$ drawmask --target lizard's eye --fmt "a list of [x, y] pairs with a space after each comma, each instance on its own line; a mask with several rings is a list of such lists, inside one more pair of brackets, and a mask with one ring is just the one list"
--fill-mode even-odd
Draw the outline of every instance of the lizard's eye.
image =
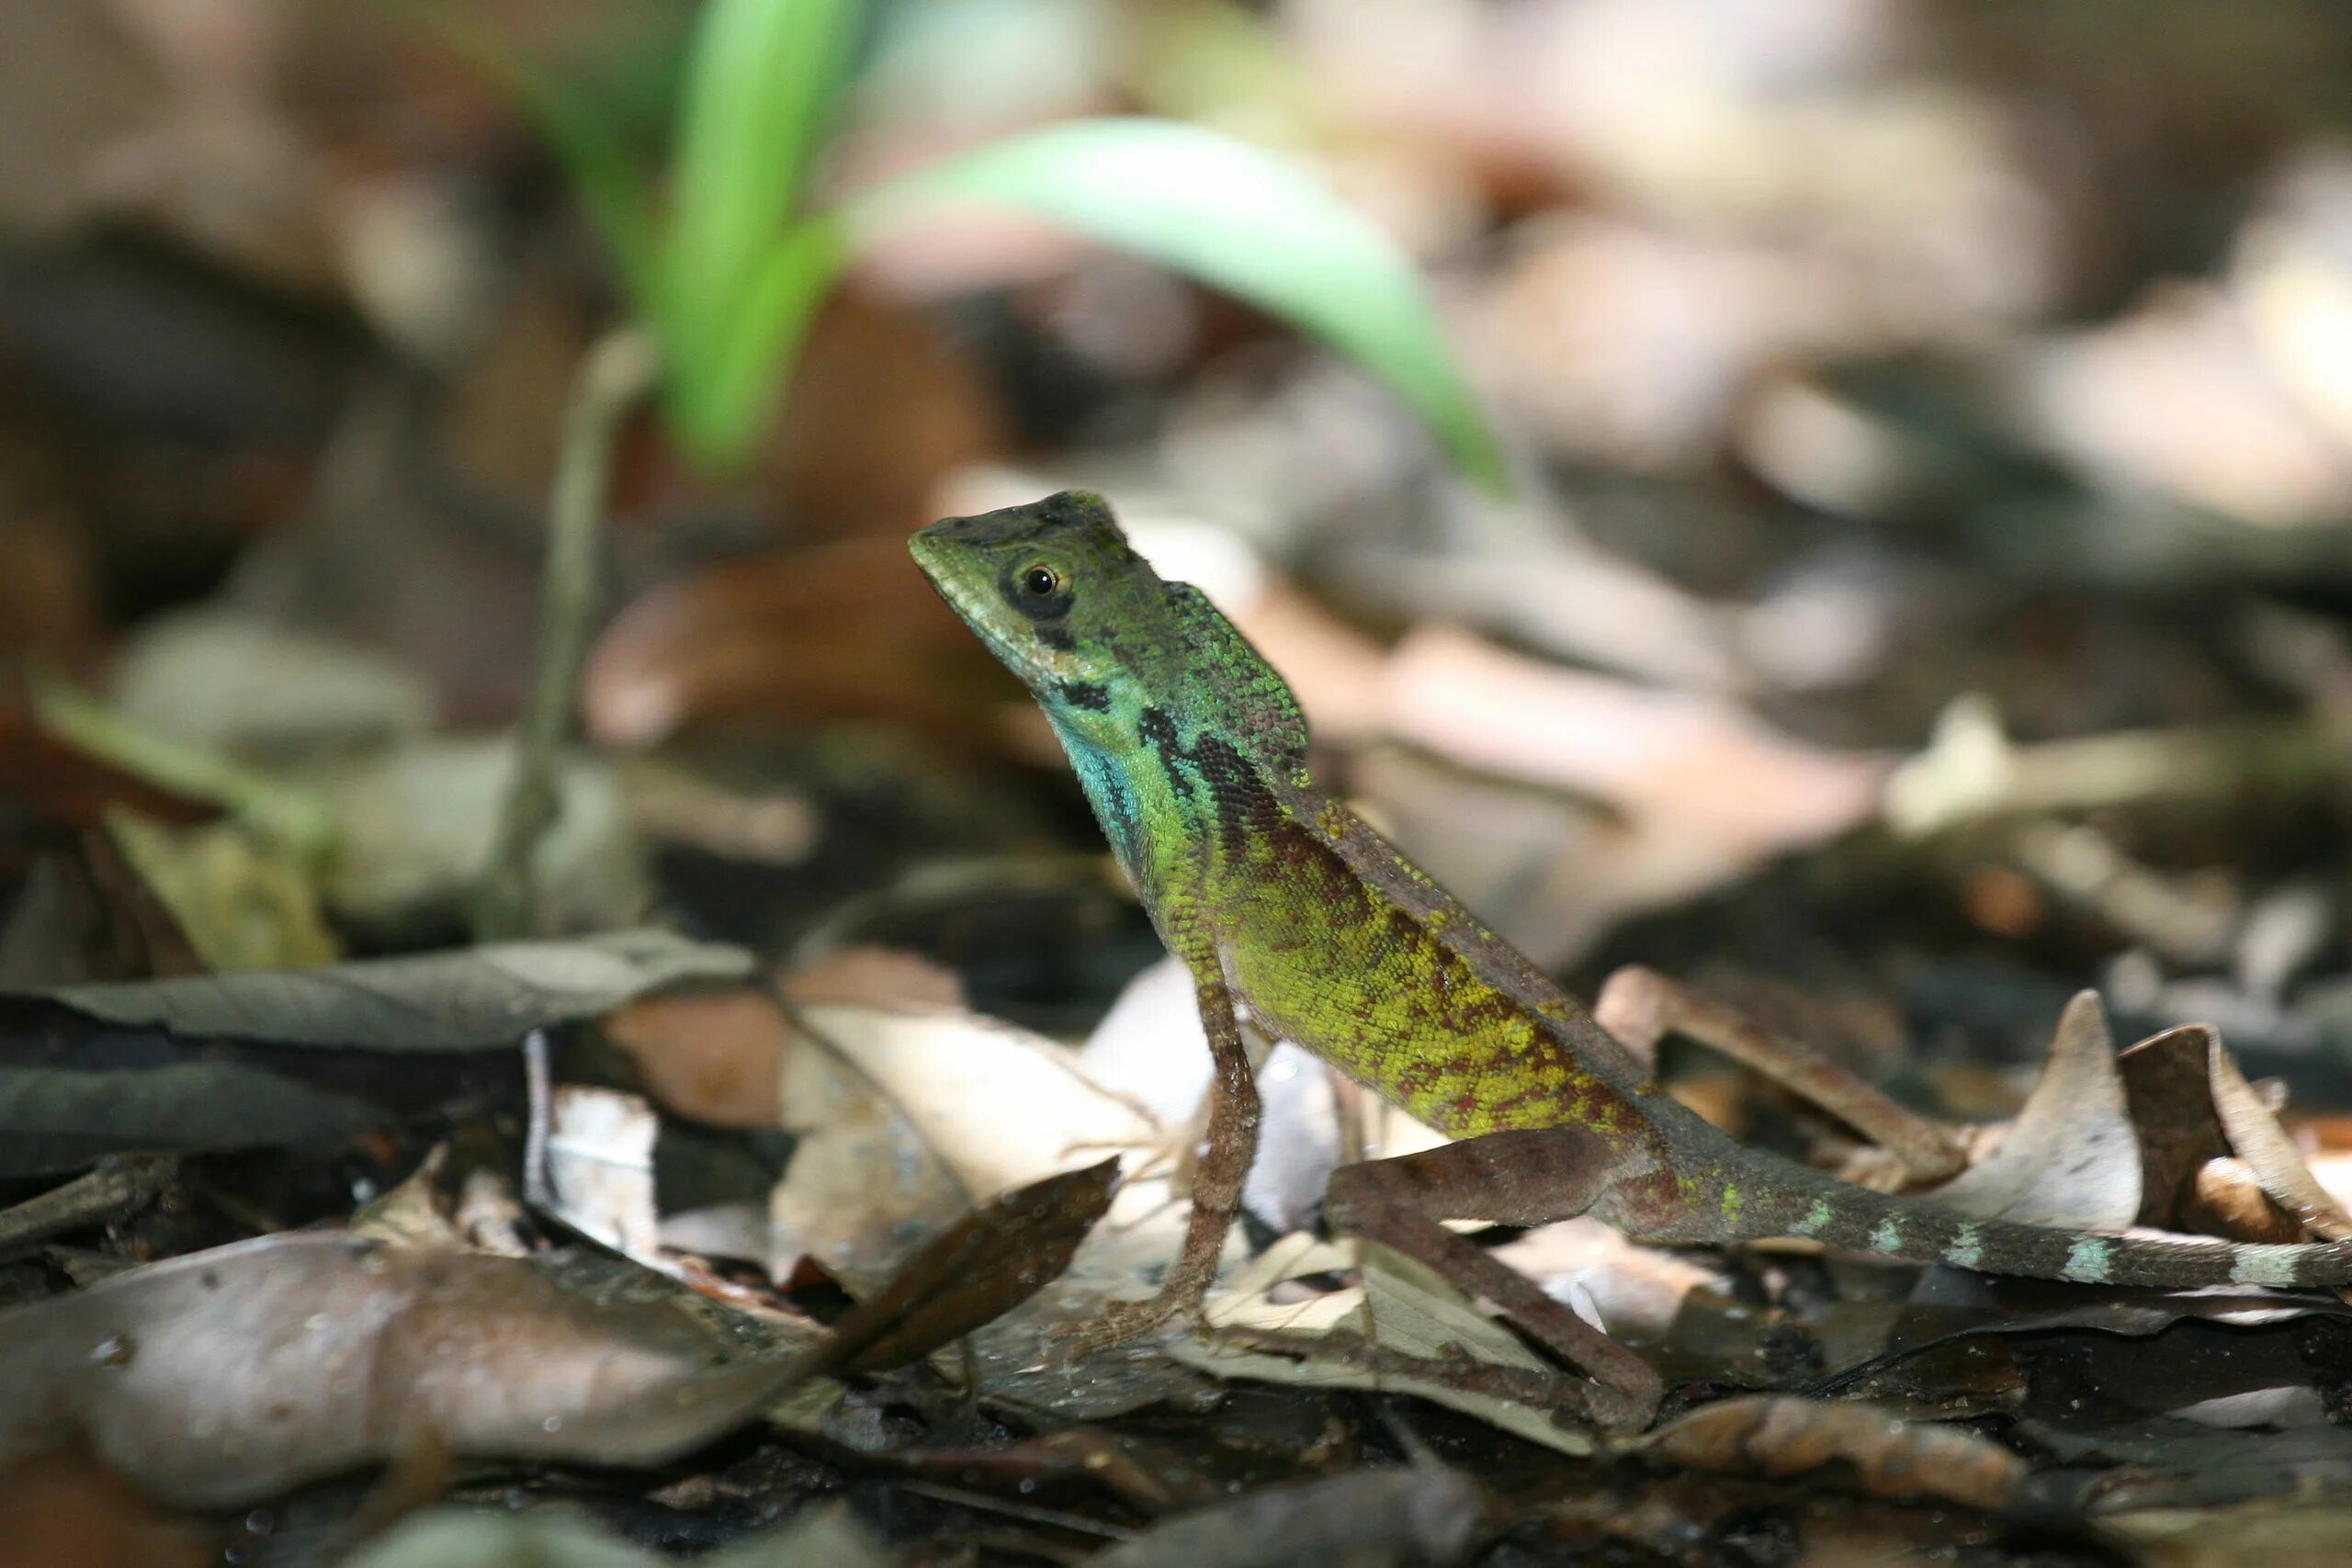
[[1059, 573], [1046, 565], [1039, 564], [1029, 567], [1021, 574], [1020, 581], [1022, 591], [1032, 598], [1044, 599], [1051, 596], [1061, 588], [1063, 581]]

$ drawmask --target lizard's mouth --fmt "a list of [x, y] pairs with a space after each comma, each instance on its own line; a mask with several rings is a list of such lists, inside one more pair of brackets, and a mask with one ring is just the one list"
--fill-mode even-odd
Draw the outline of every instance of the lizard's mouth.
[[940, 531], [962, 520], [951, 519], [918, 531], [909, 542], [911, 557], [937, 593], [993, 653], [1017, 671], [1023, 671], [1025, 663], [991, 624], [989, 612], [995, 600], [993, 581], [984, 562], [969, 546], [943, 536]]

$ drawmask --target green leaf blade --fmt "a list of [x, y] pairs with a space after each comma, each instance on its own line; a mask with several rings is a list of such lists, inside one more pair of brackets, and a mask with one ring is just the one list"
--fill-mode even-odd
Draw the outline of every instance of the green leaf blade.
[[1305, 174], [1261, 149], [1201, 128], [1149, 118], [1100, 118], [1057, 125], [984, 145], [859, 197], [848, 216], [865, 233], [941, 209], [989, 205], [1017, 209], [1155, 260], [1254, 304], [1352, 357], [1414, 410], [1464, 471], [1492, 491], [1508, 490], [1500, 451], [1453, 362], [1434, 308], [1409, 258], [1373, 224]]
[[698, 23], [690, 53], [673, 156], [672, 217], [663, 254], [663, 284], [668, 308], [658, 327], [673, 386], [670, 407], [687, 446], [704, 459], [724, 465], [741, 459], [758, 428], [741, 405], [741, 377], [722, 377], [717, 367], [734, 356], [729, 343], [747, 295], [760, 286], [767, 254], [785, 234], [815, 146], [843, 75], [844, 56], [862, 12], [861, 0], [711, 0]]

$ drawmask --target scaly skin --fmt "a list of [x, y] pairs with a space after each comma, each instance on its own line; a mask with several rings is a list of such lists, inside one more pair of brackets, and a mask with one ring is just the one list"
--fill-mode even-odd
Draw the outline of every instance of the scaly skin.
[[[2100, 1236], [1986, 1221], [1856, 1188], [1736, 1143], [1662, 1093], [1641, 1065], [1566, 996], [1315, 783], [1307, 771], [1307, 729], [1283, 681], [1193, 588], [1163, 581], [1129, 547], [1100, 497], [1067, 491], [1027, 506], [935, 524], [914, 536], [913, 556], [950, 604], [1034, 693], [1059, 735], [1105, 832], [1170, 950], [1192, 969], [1219, 1073], [1185, 1250], [1160, 1297], [1113, 1319], [1102, 1337], [1123, 1337], [1199, 1304], [1255, 1145], [1256, 1102], [1233, 1018], [1238, 1006], [1270, 1036], [1295, 1041], [1464, 1145], [1340, 1171], [1328, 1206], [1334, 1216], [1462, 1274], [1521, 1321], [1547, 1304], [1507, 1284], [1508, 1269], [1429, 1222], [1443, 1216], [1527, 1224], [1589, 1211], [1642, 1239], [1704, 1245], [1792, 1235], [1897, 1258], [2044, 1278], [2164, 1286], [2339, 1284], [2352, 1279], [2352, 1244], [2267, 1246]], [[1527, 1325], [1625, 1396], [1595, 1408], [1614, 1424], [1638, 1425], [1656, 1400], [1655, 1378], [1555, 1307], [1546, 1325]]]

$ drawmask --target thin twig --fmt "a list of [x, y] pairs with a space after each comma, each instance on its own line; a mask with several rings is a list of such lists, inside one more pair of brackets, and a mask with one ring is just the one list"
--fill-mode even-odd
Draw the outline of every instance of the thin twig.
[[656, 364], [650, 340], [631, 328], [609, 333], [589, 352], [571, 393], [551, 494], [549, 537], [541, 596], [541, 616], [533, 683], [518, 729], [516, 769], [501, 814], [498, 834], [475, 891], [472, 912], [476, 939], [495, 942], [529, 934], [534, 928], [533, 864], [539, 843], [557, 816], [559, 756], [575, 709], [577, 687], [600, 602], [606, 501], [617, 434], [629, 409], [651, 384]]
[[140, 1154], [107, 1156], [90, 1171], [57, 1188], [0, 1212], [0, 1259], [34, 1250], [54, 1235], [114, 1220], [142, 1208], [167, 1190], [179, 1175], [180, 1160], [174, 1155]]

